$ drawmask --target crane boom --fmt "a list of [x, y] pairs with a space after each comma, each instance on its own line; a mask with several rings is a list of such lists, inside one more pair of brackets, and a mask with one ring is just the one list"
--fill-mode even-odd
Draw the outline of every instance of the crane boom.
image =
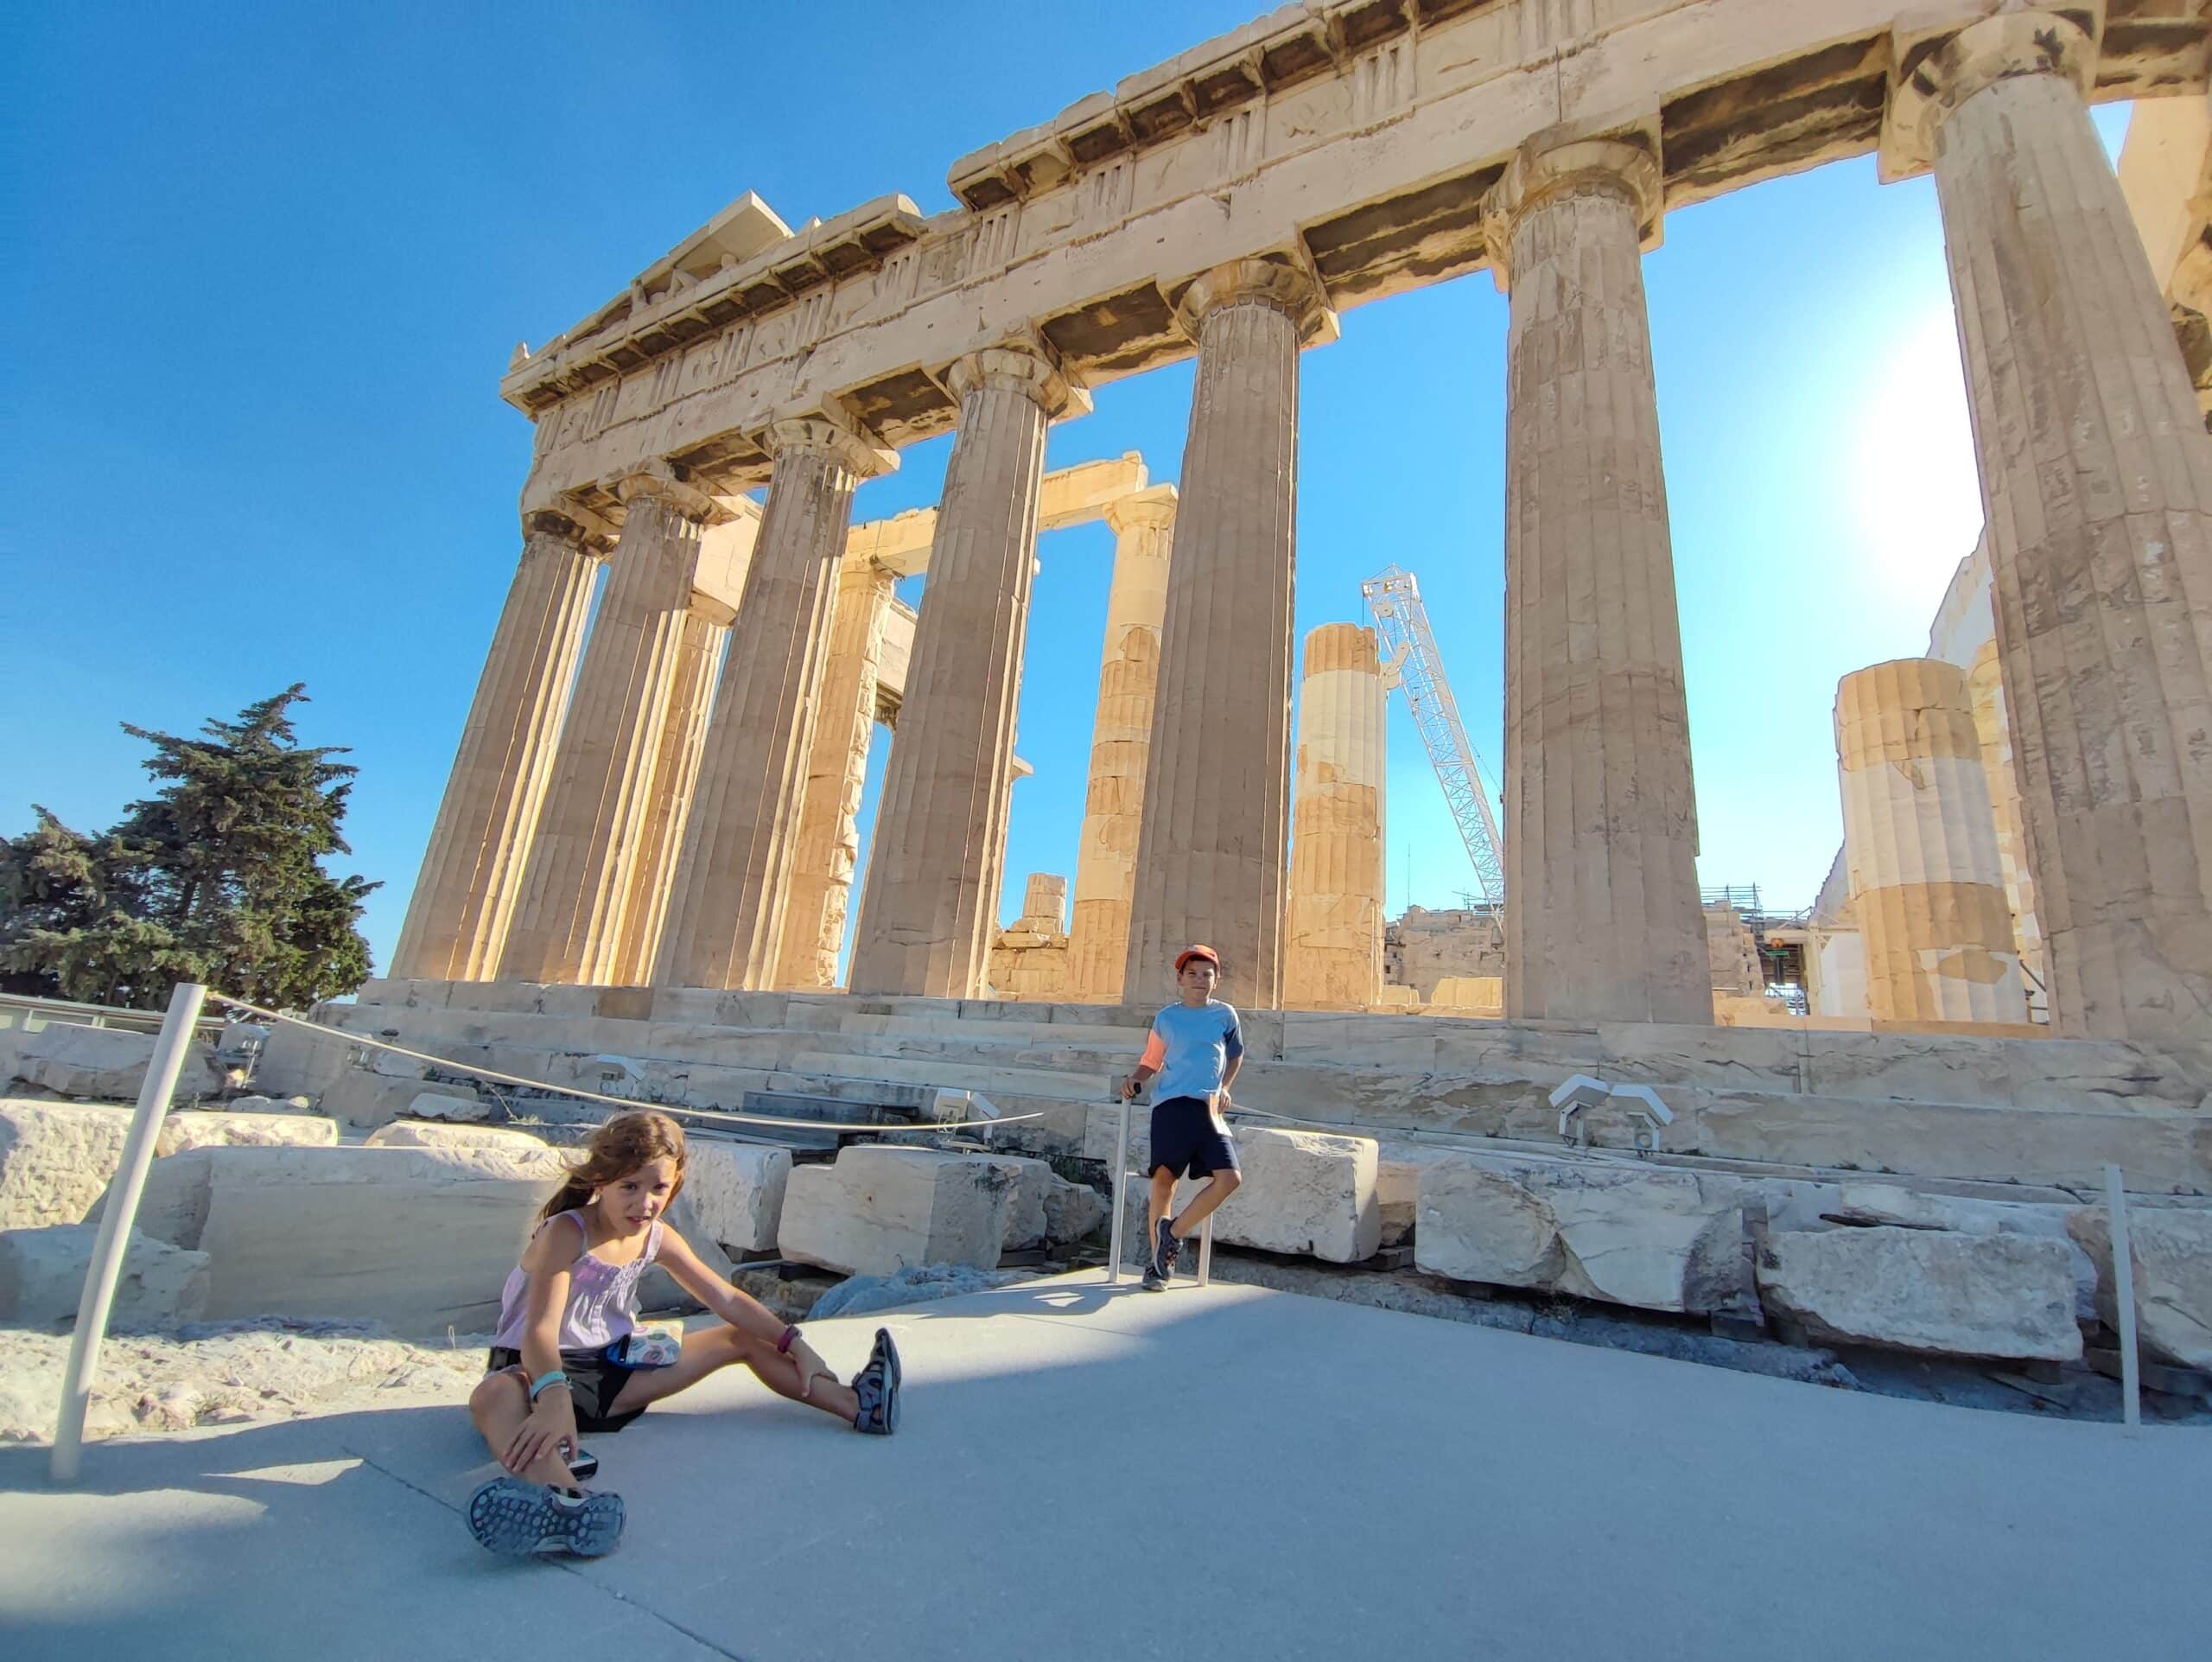
[[1395, 660], [1410, 709], [1486, 900], [1502, 912], [1506, 901], [1502, 839], [1491, 803], [1485, 772], [1464, 729], [1414, 574], [1392, 564], [1361, 587], [1374, 617], [1385, 661]]

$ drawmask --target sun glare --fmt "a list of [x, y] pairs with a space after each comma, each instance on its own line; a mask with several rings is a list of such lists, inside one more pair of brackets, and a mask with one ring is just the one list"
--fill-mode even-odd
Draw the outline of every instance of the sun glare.
[[1916, 319], [1897, 333], [1897, 348], [1866, 379], [1857, 417], [1858, 502], [1865, 560], [1861, 570], [1889, 600], [1923, 614], [1933, 610], [1959, 561], [1971, 551], [1981, 531], [1983, 512], [1955, 322], [1948, 308]]

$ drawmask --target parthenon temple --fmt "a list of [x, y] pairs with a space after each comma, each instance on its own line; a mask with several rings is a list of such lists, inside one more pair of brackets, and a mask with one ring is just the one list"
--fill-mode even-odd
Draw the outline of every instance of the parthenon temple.
[[[954, 162], [947, 213], [890, 195], [795, 230], [745, 194], [557, 340], [515, 353], [501, 392], [536, 423], [516, 569], [391, 970], [395, 981], [804, 992], [831, 990], [851, 912], [849, 996], [975, 1000], [1021, 974], [1068, 1003], [1135, 1004], [1166, 993], [1163, 961], [1192, 939], [1222, 952], [1227, 998], [1254, 1009], [1383, 1006], [1382, 710], [1389, 673], [1370, 630], [1329, 625], [1306, 643], [1295, 767], [1292, 633], [1301, 355], [1334, 339], [1340, 311], [1487, 267], [1507, 297], [1503, 1009], [1507, 1021], [1709, 1025], [1716, 1016], [1643, 263], [1674, 208], [1834, 159], [1875, 152], [1885, 181], [1935, 175], [1988, 524], [1972, 594], [1990, 621], [1968, 663], [1909, 659], [1846, 678], [1835, 715], [1847, 845], [1824, 926], [1851, 911], [1865, 1014], [1878, 1020], [2018, 1025], [2041, 985], [2053, 1035], [2159, 1042], [2212, 1034], [2212, 443], [2206, 435], [2206, 21], [2195, 0], [1936, 1], [1901, 16], [1894, 0], [1319, 0], [1274, 12]], [[1000, 912], [1030, 594], [1040, 531], [1103, 518], [1116, 544], [1072, 911], [1047, 882], [1003, 943]], [[1196, 357], [1181, 478], [1154, 485], [1135, 455], [1046, 474], [1046, 427], [1084, 417], [1092, 387]], [[954, 434], [941, 506], [855, 527], [853, 493], [916, 440]], [[2134, 201], [2101, 153], [2088, 106], [2136, 99], [2164, 136]], [[895, 728], [861, 894], [855, 821], [872, 727]], [[918, 614], [893, 585], [927, 572]]]

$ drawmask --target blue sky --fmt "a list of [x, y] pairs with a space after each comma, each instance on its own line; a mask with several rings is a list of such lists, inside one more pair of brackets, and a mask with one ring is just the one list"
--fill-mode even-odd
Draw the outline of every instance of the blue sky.
[[[939, 212], [951, 160], [1257, 14], [1260, 0], [1061, 0], [1053, 5], [58, 7], [17, 12], [3, 82], [13, 130], [0, 163], [13, 255], [0, 267], [10, 482], [0, 513], [0, 647], [18, 689], [0, 751], [0, 832], [24, 830], [38, 801], [82, 829], [108, 824], [147, 784], [121, 721], [179, 730], [304, 679], [303, 738], [351, 746], [359, 767], [347, 868], [385, 881], [364, 923], [380, 962], [392, 945], [515, 555], [529, 425], [496, 397], [514, 342], [549, 340], [742, 190], [755, 189], [793, 225], [894, 190]], [[1932, 184], [1879, 187], [1861, 159], [1677, 213], [1647, 267], [1707, 883], [1757, 883], [1780, 905], [1809, 902], [1840, 836], [1829, 714], [1839, 675], [1924, 648], [1929, 616], [1981, 521]], [[1297, 628], [1362, 616], [1358, 583], [1392, 561], [1417, 571], [1476, 748], [1500, 764], [1504, 302], [1483, 274], [1345, 313], [1341, 341], [1304, 358]], [[1112, 539], [1094, 525], [1042, 540], [1018, 746], [1038, 774], [1016, 789], [1003, 913], [1019, 911], [1023, 872], [1073, 870]], [[1389, 903], [1450, 906], [1473, 879], [1409, 719], [1393, 707]], [[1191, 381], [1187, 366], [1100, 388], [1092, 416], [1052, 430], [1049, 466], [1141, 449], [1157, 480], [1177, 477]], [[935, 440], [858, 494], [861, 519], [936, 501], [950, 444]], [[2097, 114], [2115, 152], [2126, 112]]]

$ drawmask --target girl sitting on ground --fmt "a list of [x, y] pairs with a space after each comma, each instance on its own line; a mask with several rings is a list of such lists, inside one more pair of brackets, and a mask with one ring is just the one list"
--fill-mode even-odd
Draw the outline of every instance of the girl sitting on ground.
[[[476, 1489], [467, 1509], [470, 1529], [486, 1548], [509, 1554], [563, 1551], [588, 1557], [613, 1550], [626, 1515], [620, 1496], [582, 1487], [597, 1465], [578, 1448], [579, 1432], [613, 1433], [660, 1400], [732, 1364], [743, 1363], [772, 1391], [833, 1415], [865, 1434], [888, 1435], [897, 1429], [899, 1362], [887, 1331], [879, 1329], [869, 1360], [849, 1385], [841, 1383], [798, 1332], [709, 1270], [661, 1216], [682, 1188], [687, 1155], [682, 1128], [660, 1112], [629, 1112], [602, 1124], [587, 1141], [585, 1159], [543, 1209], [541, 1222], [505, 1284], [488, 1372], [469, 1399], [474, 1421], [506, 1473]], [[690, 1294], [721, 1318], [721, 1325], [686, 1334], [674, 1360], [657, 1366], [635, 1328], [638, 1283], [656, 1261]]]

